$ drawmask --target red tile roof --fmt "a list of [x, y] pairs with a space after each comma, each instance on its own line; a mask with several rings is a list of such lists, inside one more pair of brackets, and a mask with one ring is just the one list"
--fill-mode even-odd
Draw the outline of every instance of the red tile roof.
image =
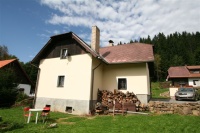
[[9, 60], [0, 60], [0, 68], [1, 68], [14, 61], [15, 60], [17, 59], [11, 59]]
[[191, 70], [192, 69], [200, 69], [200, 65], [196, 66], [186, 66], [187, 68]]
[[58, 35], [52, 36], [50, 40], [47, 43], [34, 58], [32, 61], [32, 63], [39, 63], [40, 59], [44, 52], [51, 43], [52, 40], [61, 37], [71, 37], [77, 41], [82, 46], [86, 49], [86, 51], [90, 53], [95, 57], [101, 58], [104, 61], [109, 64], [122, 63], [131, 63], [146, 62], [150, 62], [154, 61], [153, 48], [154, 47], [150, 44], [136, 43], [126, 44], [115, 46], [104, 47], [99, 49], [99, 53], [98, 53], [95, 51], [80, 38], [75, 34], [72, 32], [68, 32], [70, 33], [66, 33]]
[[170, 67], [168, 70], [169, 78], [173, 78], [184, 77], [189, 77], [190, 74], [188, 70], [185, 66], [180, 66], [176, 67]]
[[168, 70], [168, 78], [190, 78], [194, 77], [192, 78], [199, 77], [200, 77], [200, 73], [190, 73], [189, 69], [187, 68], [194, 69], [199, 69], [200, 72], [200, 67], [198, 66], [178, 66], [176, 67], [170, 67]]
[[152, 48], [153, 46], [149, 44], [137, 43], [133, 43], [129, 44], [126, 44], [114, 46], [112, 46], [100, 48], [99, 52], [102, 57], [103, 57], [106, 62], [110, 64], [121, 63], [129, 63], [146, 62], [150, 62], [154, 61], [153, 48]]

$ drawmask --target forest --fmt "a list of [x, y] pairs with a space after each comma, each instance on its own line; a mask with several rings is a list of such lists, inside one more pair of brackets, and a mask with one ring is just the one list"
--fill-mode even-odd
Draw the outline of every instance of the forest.
[[[194, 65], [200, 65], [200, 32], [192, 33], [183, 32], [181, 33], [176, 32], [174, 33], [166, 36], [162, 33], [160, 33], [156, 35], [152, 38], [151, 39], [149, 35], [147, 38], [140, 38], [139, 41], [135, 40], [134, 42], [146, 43], [154, 45], [154, 59], [155, 57], [154, 66], [154, 71], [153, 80], [156, 81], [164, 81], [168, 75], [167, 71], [171, 66], [175, 66]], [[132, 40], [129, 42], [133, 42]]]
[[[141, 38], [138, 40], [134, 40], [136, 41], [130, 40], [128, 43], [138, 42], [143, 43], [152, 44], [154, 49], [154, 55], [155, 59], [152, 71], [153, 75], [150, 77], [152, 77], [152, 81], [164, 81], [166, 78], [168, 73], [167, 72], [170, 66], [174, 66], [195, 65], [200, 65], [200, 32], [192, 33], [184, 32], [180, 33], [176, 32], [175, 33], [168, 35], [167, 36], [162, 33], [159, 33], [152, 38], [151, 39], [149, 35], [147, 38]], [[22, 66], [33, 82], [34, 83], [36, 82], [37, 72], [37, 68], [33, 67], [30, 62], [24, 63], [25, 62], [20, 62]], [[0, 45], [0, 60], [10, 59], [14, 58], [18, 58], [14, 55], [9, 54], [8, 49], [5, 45]], [[121, 41], [118, 45], [122, 45]]]

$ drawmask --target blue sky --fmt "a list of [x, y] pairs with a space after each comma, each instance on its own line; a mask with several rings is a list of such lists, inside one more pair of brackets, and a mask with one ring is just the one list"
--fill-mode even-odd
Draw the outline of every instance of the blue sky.
[[46, 43], [49, 40], [50, 36], [71, 31], [76, 34], [89, 44], [91, 39], [91, 26], [96, 25], [100, 28], [101, 34], [100, 38], [102, 48], [108, 44], [108, 40], [113, 40], [115, 44], [122, 42], [127, 42], [131, 39], [137, 39], [140, 37], [146, 37], [149, 35], [152, 37], [160, 32], [162, 32], [167, 35], [176, 31], [181, 32], [183, 31], [192, 32], [200, 31], [200, 0], [129, 0], [120, 1], [110, 0], [106, 1], [102, 0], [38, 0], [0, 0], [0, 45], [4, 45], [8, 47], [9, 53], [18, 57], [20, 61], [27, 62], [32, 60], [33, 58]]

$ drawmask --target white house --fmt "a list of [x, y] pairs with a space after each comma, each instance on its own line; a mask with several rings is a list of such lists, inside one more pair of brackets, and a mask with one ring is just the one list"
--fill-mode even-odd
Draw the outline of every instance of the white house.
[[97, 93], [98, 89], [103, 90], [109, 90], [113, 91], [116, 89], [126, 92], [127, 91], [134, 92], [142, 103], [147, 103], [150, 97], [150, 87], [149, 64], [154, 61], [153, 50], [152, 45], [148, 44], [134, 43], [115, 46], [111, 44], [107, 47], [100, 48], [99, 44], [100, 42], [100, 31], [97, 26], [92, 26], [92, 32], [91, 47], [80, 38], [72, 32], [62, 34], [53, 36], [51, 38], [35, 57], [32, 61], [33, 64], [38, 65], [39, 70], [38, 81], [36, 88], [36, 99], [35, 108], [42, 108], [47, 104], [51, 105], [51, 111], [69, 112], [75, 114], [88, 114], [90, 110], [92, 110], [97, 99]]
[[170, 88], [170, 96], [173, 97], [175, 93], [178, 89], [179, 87], [183, 86], [187, 86], [200, 87], [200, 66], [198, 65], [194, 66], [180, 66], [170, 67], [168, 70], [168, 75], [167, 80], [171, 81], [172, 83], [171, 87]]

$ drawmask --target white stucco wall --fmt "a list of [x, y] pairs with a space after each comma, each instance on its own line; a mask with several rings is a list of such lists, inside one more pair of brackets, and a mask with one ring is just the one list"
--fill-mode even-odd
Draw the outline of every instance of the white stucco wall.
[[28, 95], [29, 96], [30, 95], [31, 85], [27, 84], [19, 84], [17, 88], [19, 89], [22, 88], [24, 89], [24, 94]]
[[[200, 85], [200, 78], [189, 78], [188, 81], [190, 86], [199, 87]], [[197, 81], [195, 86], [193, 81], [195, 80], [198, 80], [198, 83]]]
[[[92, 58], [90, 54], [81, 54], [83, 55], [70, 56], [66, 59], [54, 58], [49, 59], [41, 60], [40, 65], [40, 71], [38, 87], [37, 96], [38, 97], [52, 98], [59, 99], [68, 99], [85, 100], [89, 100], [90, 96], [91, 76]], [[64, 85], [64, 87], [57, 87], [58, 76], [65, 76]]]
[[118, 89], [118, 78], [126, 78], [127, 80], [127, 90], [122, 90], [122, 92], [128, 92], [126, 91], [133, 92], [136, 94], [141, 94], [150, 95], [150, 91], [149, 90], [150, 88], [148, 74], [149, 73], [147, 68], [146, 67], [146, 63], [139, 63], [137, 64], [124, 64], [108, 65], [104, 65], [103, 70], [103, 84], [102, 89], [104, 90], [108, 90], [113, 91], [114, 89]]
[[170, 87], [169, 89], [170, 93], [170, 97], [174, 98], [175, 94], [178, 90], [178, 88], [176, 87]]

